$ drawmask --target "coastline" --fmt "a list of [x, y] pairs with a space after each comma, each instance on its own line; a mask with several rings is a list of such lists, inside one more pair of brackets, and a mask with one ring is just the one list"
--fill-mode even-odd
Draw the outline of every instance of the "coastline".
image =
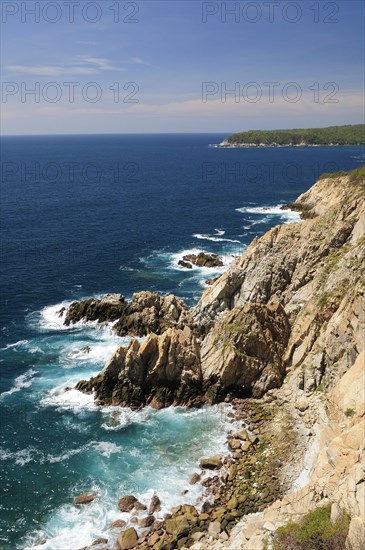
[[[227, 369], [230, 362], [242, 362], [247, 351], [234, 351], [240, 340], [240, 331], [250, 330], [250, 317], [237, 318], [229, 312], [254, 312], [255, 324], [258, 316], [262, 316], [268, 306], [257, 307], [246, 302], [265, 302], [267, 289], [264, 281], [268, 263], [272, 274], [278, 271], [283, 253], [288, 266], [288, 245], [292, 255], [297, 256], [311, 251], [312, 259], [306, 259], [306, 264], [318, 266], [314, 276], [318, 284], [311, 282], [305, 295], [299, 284], [302, 305], [298, 308], [296, 294], [297, 285], [295, 277], [284, 277], [293, 287], [291, 293], [283, 287], [283, 277], [275, 279], [291, 323], [291, 336], [284, 340], [286, 363], [284, 378], [272, 372], [265, 377], [261, 372], [260, 393], [242, 400], [235, 397], [232, 386], [228, 395], [208, 386], [208, 394], [218, 401], [225, 400], [235, 405], [237, 411], [245, 411], [244, 420], [250, 430], [228, 436], [229, 453], [223, 457], [208, 457], [207, 463], [217, 474], [205, 482], [205, 500], [200, 511], [191, 506], [179, 506], [139, 538], [132, 526], [118, 537], [119, 548], [129, 548], [124, 537], [135, 537], [131, 548], [190, 548], [198, 550], [229, 547], [232, 529], [242, 520], [244, 524], [282, 500], [289, 499], [293, 513], [300, 517], [316, 502], [316, 486], [312, 491], [310, 484], [314, 468], [321, 449], [316, 443], [319, 430], [323, 430], [324, 409], [327, 394], [315, 391], [324, 383], [322, 366], [316, 371], [316, 346], [309, 353], [300, 342], [314, 336], [310, 334], [299, 335], [308, 321], [301, 321], [301, 315], [313, 315], [319, 304], [327, 304], [327, 294], [323, 298], [323, 280], [341, 290], [334, 293], [335, 305], [327, 313], [331, 318], [343, 298], [345, 272], [336, 270], [337, 261], [329, 264], [322, 261], [322, 253], [318, 251], [318, 243], [335, 242], [335, 254], [357, 254], [360, 243], [363, 211], [361, 178], [363, 172], [355, 170], [350, 176], [344, 175], [321, 179], [306, 193], [297, 198], [294, 208], [303, 212], [305, 220], [301, 223], [276, 226], [259, 239], [254, 240], [243, 255], [204, 293], [199, 303], [189, 314], [195, 325], [204, 326], [203, 339], [200, 345], [203, 373], [216, 372], [221, 377], [229, 376]], [[281, 516], [268, 526], [260, 528], [261, 546], [265, 536], [273, 536]], [[306, 372], [293, 366], [303, 364], [302, 354], [312, 354], [314, 366]], [[343, 227], [344, 213], [349, 209], [358, 213], [352, 220], [351, 229]], [[233, 341], [228, 340], [220, 351], [217, 342], [234, 327]], [[327, 324], [322, 322], [316, 329], [316, 338], [321, 339], [327, 330]], [[342, 358], [344, 371], [351, 367], [353, 360], [351, 354]], [[352, 315], [352, 298], [345, 301], [345, 315]], [[360, 300], [362, 295], [358, 272], [354, 283]], [[311, 496], [307, 506], [301, 502], [303, 491]], [[253, 533], [251, 528], [246, 548], [256, 548], [251, 546]], [[353, 332], [354, 343], [349, 346], [361, 345], [357, 335]], [[225, 359], [219, 367], [216, 362], [221, 353]], [[155, 337], [160, 343], [165, 338], [163, 334]], [[123, 369], [124, 361], [112, 368]], [[347, 244], [350, 234], [355, 245]], [[327, 492], [323, 494], [324, 503], [328, 502]], [[243, 297], [232, 300], [232, 293]], [[330, 325], [330, 331], [336, 331], [335, 325]], [[301, 245], [292, 245], [301, 238]], [[273, 287], [269, 296], [276, 294]], [[330, 340], [333, 349], [337, 344]], [[212, 349], [212, 366], [209, 362]], [[207, 368], [203, 363], [209, 358]], [[338, 234], [345, 235], [338, 241]], [[355, 268], [361, 271], [361, 263]], [[165, 406], [161, 400], [157, 406]], [[329, 343], [325, 349], [329, 354]], [[325, 257], [329, 254], [327, 247]]]
[[[179, 405], [195, 406], [197, 402], [189, 393], [185, 403], [178, 400], [186, 397], [183, 381], [191, 375], [184, 362], [195, 346], [199, 351], [194, 373], [202, 374], [203, 404], [229, 402], [236, 412], [226, 420], [241, 422], [243, 427], [227, 436], [227, 451], [218, 456], [201, 457], [202, 475], [193, 479], [204, 487], [200, 503], [176, 506], [162, 518], [156, 518], [146, 505], [131, 508], [131, 522], [117, 527], [122, 530], [110, 538], [94, 541], [92, 548], [111, 549], [116, 541], [120, 548], [197, 550], [235, 548], [232, 536], [243, 540], [241, 548], [252, 550], [255, 538], [261, 550], [266, 536], [272, 541], [278, 527], [291, 517], [299, 518], [319, 502], [332, 503], [322, 485], [329, 484], [328, 471], [322, 474], [320, 498], [312, 477], [323, 449], [317, 442], [328, 421], [328, 400], [332, 390], [353, 366], [355, 349], [361, 349], [361, 329], [354, 327], [341, 344], [342, 356], [335, 362], [333, 358], [338, 356], [338, 331], [356, 317], [360, 326], [365, 326], [364, 313], [359, 313], [365, 296], [361, 284], [361, 246], [365, 224], [361, 170], [322, 179], [294, 202], [293, 210], [302, 212], [303, 223], [280, 224], [253, 241], [248, 248], [205, 292], [196, 306], [189, 311], [173, 297], [158, 297], [158, 311], [164, 311], [167, 299], [169, 316], [162, 316], [165, 325], [156, 325], [157, 334], [148, 334], [142, 346], [134, 339], [126, 348], [120, 348], [98, 376], [78, 384], [78, 388], [87, 393], [95, 392], [96, 404], [118, 406], [151, 404], [156, 408]], [[129, 365], [145, 368], [141, 360], [151, 367], [150, 358], [156, 354], [161, 367], [171, 351], [172, 341], [184, 359], [174, 375], [181, 385], [177, 394], [168, 395], [165, 379], [154, 378], [154, 384], [161, 387], [151, 392], [152, 401], [140, 402], [138, 382], [129, 377]], [[149, 326], [156, 297], [152, 292], [136, 294], [140, 309], [127, 310], [127, 314], [138, 315], [131, 324], [124, 319], [124, 304], [119, 324], [134, 330]], [[290, 330], [281, 343], [283, 347], [268, 346], [264, 360], [258, 361], [264, 341], [257, 337], [263, 329], [266, 342], [269, 331], [284, 337], [286, 322]], [[236, 379], [241, 368], [244, 374], [255, 371], [249, 395], [240, 398], [232, 384], [232, 371], [236, 385], [249, 382], [247, 378]], [[112, 392], [105, 395], [103, 387], [108, 371], [111, 375]], [[353, 423], [362, 410], [348, 408]], [[258, 517], [271, 518], [260, 524], [258, 535], [254, 527]], [[128, 393], [120, 394], [117, 385], [128, 387]], [[132, 495], [119, 495], [121, 500], [136, 498]], [[107, 304], [101, 300], [93, 303], [93, 307]], [[178, 304], [178, 315], [169, 307]], [[358, 511], [354, 508], [353, 515], [357, 522]], [[276, 507], [284, 510], [276, 515]], [[284, 269], [293, 269], [289, 276]], [[112, 300], [113, 309], [116, 303], [115, 295]], [[352, 286], [347, 285], [351, 276]]]

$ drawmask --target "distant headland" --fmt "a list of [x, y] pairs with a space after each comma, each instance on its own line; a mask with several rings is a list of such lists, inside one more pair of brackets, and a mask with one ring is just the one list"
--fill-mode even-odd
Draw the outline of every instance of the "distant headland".
[[237, 133], [223, 140], [217, 147], [228, 148], [245, 147], [283, 147], [292, 146], [299, 147], [322, 146], [365, 145], [365, 124], [333, 126], [322, 128], [294, 129], [266, 130], [253, 130]]

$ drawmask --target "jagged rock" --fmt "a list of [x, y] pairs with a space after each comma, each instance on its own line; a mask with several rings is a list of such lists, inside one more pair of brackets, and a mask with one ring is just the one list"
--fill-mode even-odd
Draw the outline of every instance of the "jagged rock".
[[142, 344], [133, 339], [127, 348], [120, 347], [99, 376], [88, 381], [82, 381], [76, 386], [79, 390], [88, 392], [95, 391], [97, 399], [104, 403], [110, 403], [114, 405], [131, 406], [137, 407], [148, 404], [156, 408], [166, 407], [172, 404], [190, 405], [200, 396], [202, 380], [200, 365], [200, 356], [199, 347], [195, 337], [190, 328], [186, 326], [183, 330], [171, 328], [166, 331], [159, 337], [154, 334], [149, 334]]
[[174, 327], [182, 328], [188, 321], [188, 309], [185, 303], [174, 295], [164, 296], [152, 292], [142, 291], [133, 295], [131, 302], [129, 302], [122, 316], [114, 326], [114, 329], [119, 336], [132, 335], [139, 336], [143, 336], [150, 333], [161, 334], [169, 328]]
[[286, 372], [291, 371], [290, 385], [308, 393], [320, 388], [330, 388], [342, 373], [348, 370], [364, 347], [365, 316], [364, 299], [365, 249], [364, 245], [365, 207], [363, 184], [351, 182], [350, 176], [321, 179], [295, 202], [298, 209], [310, 211], [311, 215], [303, 222], [274, 227], [262, 237], [253, 241], [243, 256], [235, 260], [230, 268], [205, 292], [197, 305], [189, 312], [185, 304], [173, 296], [163, 297], [151, 292], [138, 293], [126, 304], [116, 326], [119, 334], [150, 334], [142, 345], [134, 341], [126, 348], [120, 348], [101, 373], [95, 379], [80, 382], [76, 388], [88, 392], [95, 391], [99, 403], [128, 405], [138, 407], [148, 404], [157, 408], [173, 404], [196, 405], [205, 402], [214, 403], [237, 396], [261, 397], [266, 392], [281, 385]]
[[100, 538], [96, 540], [90, 545], [92, 546], [96, 546], [102, 544], [106, 544], [108, 543], [108, 539], [104, 538]]
[[126, 306], [125, 298], [120, 294], [112, 294], [99, 299], [90, 298], [90, 299], [78, 302], [73, 302], [68, 308], [64, 322], [65, 325], [68, 326], [73, 323], [83, 320], [88, 321], [95, 321], [104, 322], [115, 321], [120, 318]]
[[129, 335], [134, 336], [143, 336], [152, 332], [160, 334], [170, 327], [183, 327], [188, 320], [188, 309], [184, 301], [172, 295], [163, 296], [153, 292], [144, 291], [134, 294], [130, 303], [120, 294], [108, 295], [100, 299], [90, 299], [72, 303], [68, 309], [63, 323], [68, 326], [81, 320], [102, 322], [111, 321], [117, 321], [113, 328], [119, 336]]
[[78, 496], [74, 499], [75, 506], [76, 505], [82, 505], [91, 503], [96, 498], [97, 494], [93, 492], [94, 493], [85, 493]]

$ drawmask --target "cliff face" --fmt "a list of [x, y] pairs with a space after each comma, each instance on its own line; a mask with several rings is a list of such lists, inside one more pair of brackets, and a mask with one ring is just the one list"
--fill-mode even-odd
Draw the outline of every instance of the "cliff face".
[[298, 384], [314, 389], [321, 383], [324, 373], [326, 385], [348, 370], [364, 347], [365, 315], [364, 311], [365, 235], [365, 196], [363, 184], [351, 182], [350, 176], [320, 180], [306, 193], [300, 196], [292, 207], [302, 209], [309, 218], [302, 222], [275, 227], [259, 239], [255, 239], [246, 252], [204, 294], [198, 305], [191, 312], [192, 322], [208, 331], [218, 319], [221, 324], [228, 310], [243, 308], [244, 304], [258, 303], [268, 306], [280, 300], [290, 325], [290, 334], [284, 356], [287, 369], [301, 368]]
[[[117, 333], [142, 335], [151, 332], [146, 344], [131, 343], [127, 350], [120, 350], [98, 378], [78, 384], [78, 388], [84, 391], [95, 391], [97, 399], [104, 403], [139, 406], [151, 403], [156, 406], [222, 401], [229, 395], [261, 397], [269, 390], [282, 384], [286, 372], [294, 369], [297, 388], [313, 391], [322, 384], [329, 388], [339, 376], [348, 370], [364, 347], [365, 315], [364, 301], [365, 243], [365, 195], [363, 182], [351, 175], [321, 179], [307, 192], [300, 196], [291, 207], [304, 213], [305, 221], [274, 227], [259, 239], [255, 239], [247, 250], [203, 295], [196, 307], [189, 311], [182, 301], [170, 296], [165, 298], [151, 293], [138, 293], [127, 306], [122, 300], [123, 315], [116, 324]], [[84, 305], [71, 306], [73, 312], [84, 312]]]

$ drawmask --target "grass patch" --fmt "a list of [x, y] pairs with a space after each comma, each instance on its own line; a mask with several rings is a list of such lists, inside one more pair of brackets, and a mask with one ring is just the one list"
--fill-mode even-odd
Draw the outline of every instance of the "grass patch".
[[331, 504], [318, 508], [304, 516], [301, 522], [296, 523], [292, 522], [278, 529], [274, 541], [273, 550], [344, 550], [350, 519], [347, 514], [343, 514], [333, 523], [330, 518], [331, 512]]

